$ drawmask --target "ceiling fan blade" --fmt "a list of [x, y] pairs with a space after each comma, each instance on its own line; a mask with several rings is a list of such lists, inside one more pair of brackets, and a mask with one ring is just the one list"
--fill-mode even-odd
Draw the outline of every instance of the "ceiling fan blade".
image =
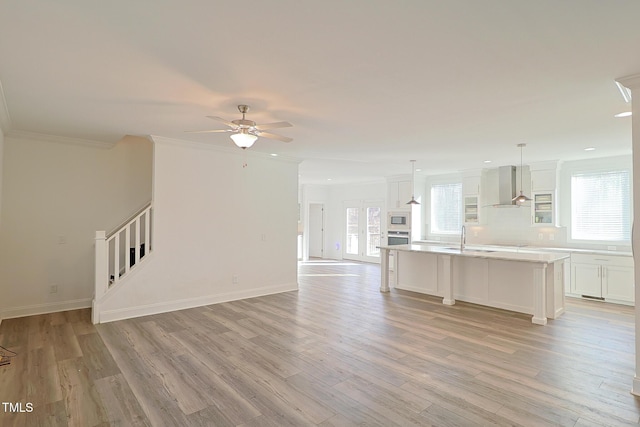
[[184, 131], [187, 133], [221, 133], [232, 132], [235, 130], [231, 129], [223, 129], [221, 130], [210, 130], [192, 131]]
[[214, 120], [221, 122], [234, 129], [238, 129], [238, 125], [232, 122], [221, 118], [216, 116], [205, 116], [207, 117]]
[[263, 132], [257, 131], [259, 132], [256, 132], [258, 136], [277, 140], [284, 142], [290, 142], [294, 139], [287, 137], [271, 133]]
[[290, 127], [294, 126], [291, 123], [284, 121], [280, 122], [277, 122], [265, 124], [261, 124], [254, 127], [258, 130], [274, 129], [277, 128]]

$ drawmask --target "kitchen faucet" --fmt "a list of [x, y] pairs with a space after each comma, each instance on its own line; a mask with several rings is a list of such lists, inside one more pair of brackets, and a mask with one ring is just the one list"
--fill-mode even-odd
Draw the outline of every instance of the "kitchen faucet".
[[460, 251], [462, 252], [464, 249], [466, 242], [466, 228], [464, 224], [462, 227], [461, 234]]

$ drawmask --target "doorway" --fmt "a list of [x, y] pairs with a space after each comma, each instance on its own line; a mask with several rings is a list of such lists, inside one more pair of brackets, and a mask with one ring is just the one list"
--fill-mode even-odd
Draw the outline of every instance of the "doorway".
[[309, 258], [324, 258], [324, 204], [312, 203], [309, 206], [309, 237], [308, 241], [309, 249]]
[[382, 202], [361, 202], [357, 203], [345, 203], [344, 212], [345, 221], [344, 234], [343, 258], [348, 259], [376, 263], [380, 263], [380, 249], [377, 247], [381, 244], [382, 220]]

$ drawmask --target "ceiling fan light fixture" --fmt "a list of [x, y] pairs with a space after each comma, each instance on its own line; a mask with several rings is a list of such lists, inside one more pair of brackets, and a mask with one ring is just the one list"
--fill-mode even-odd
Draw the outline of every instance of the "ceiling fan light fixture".
[[257, 136], [247, 133], [245, 129], [241, 129], [238, 133], [235, 133], [230, 136], [233, 141], [238, 147], [243, 149], [250, 148], [254, 143], [257, 139]]

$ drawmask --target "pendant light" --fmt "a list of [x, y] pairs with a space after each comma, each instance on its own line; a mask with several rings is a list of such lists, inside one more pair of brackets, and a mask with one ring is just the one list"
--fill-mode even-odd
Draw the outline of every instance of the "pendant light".
[[523, 149], [526, 145], [525, 143], [521, 143], [516, 146], [520, 147], [521, 155], [520, 177], [520, 183], [521, 185], [520, 194], [516, 197], [512, 199], [512, 202], [515, 202], [519, 204], [532, 200], [529, 197], [525, 196], [522, 189], [523, 183], [523, 157], [522, 155]]
[[419, 202], [415, 200], [414, 185], [415, 187], [415, 160], [409, 160], [412, 164], [412, 179], [411, 184], [412, 192], [412, 196], [410, 201], [405, 204], [412, 205], [417, 205], [421, 204]]

